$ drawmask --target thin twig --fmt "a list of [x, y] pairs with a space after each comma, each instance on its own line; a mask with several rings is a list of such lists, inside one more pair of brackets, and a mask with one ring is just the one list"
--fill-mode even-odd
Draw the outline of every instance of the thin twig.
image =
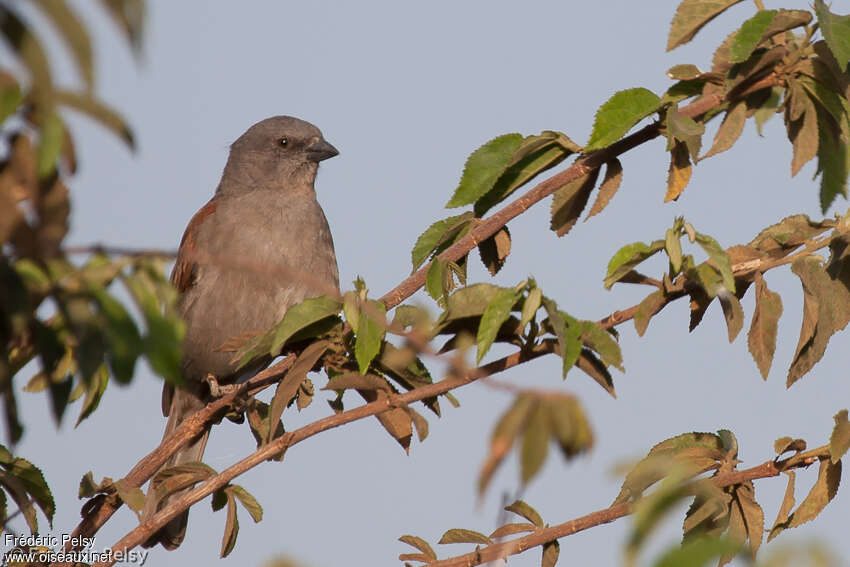
[[94, 244], [90, 245], [68, 246], [61, 249], [67, 255], [99, 254], [119, 256], [142, 256], [165, 257], [173, 258], [177, 256], [177, 250], [153, 249], [145, 249], [107, 245], [103, 244]]

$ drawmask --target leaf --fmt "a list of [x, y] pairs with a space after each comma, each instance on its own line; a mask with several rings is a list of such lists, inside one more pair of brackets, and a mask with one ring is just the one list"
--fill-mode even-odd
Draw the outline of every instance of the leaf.
[[666, 230], [665, 237], [665, 249], [668, 255], [673, 274], [677, 274], [680, 272], [682, 264], [682, 251], [679, 232], [671, 228]]
[[84, 386], [85, 390], [85, 398], [79, 415], [74, 427], [76, 427], [96, 410], [104, 393], [109, 381], [105, 366], [101, 365], [95, 373], [88, 379], [88, 383], [81, 381], [77, 386]]
[[831, 279], [821, 264], [818, 256], [806, 256], [792, 262], [791, 270], [800, 278], [803, 288], [804, 296], [803, 319], [798, 343], [792, 363], [788, 373], [787, 383], [789, 387], [804, 375], [822, 358], [831, 337], [834, 333], [844, 328], [850, 320], [850, 291], [842, 282]]
[[689, 152], [685, 143], [681, 142], [676, 142], [671, 152], [671, 158], [668, 170], [667, 187], [664, 202], [678, 199], [682, 192], [689, 182], [692, 172], [692, 168], [689, 156]]
[[658, 290], [653, 292], [641, 301], [635, 314], [633, 319], [636, 331], [639, 336], [643, 336], [652, 317], [662, 309], [668, 303], [663, 290]]
[[453, 232], [460, 229], [462, 225], [472, 219], [473, 215], [470, 211], [460, 215], [452, 216], [442, 220], [437, 221], [429, 226], [418, 238], [411, 253], [411, 257], [413, 268], [414, 272], [427, 260], [440, 244]]
[[788, 521], [790, 513], [795, 503], [795, 480], [796, 476], [795, 471], [792, 470], [783, 472], [788, 476], [788, 482], [784, 496], [774, 524], [769, 533], [767, 540], [769, 542], [784, 529], [788, 527]]
[[533, 287], [528, 293], [523, 305], [520, 322], [520, 330], [524, 329], [527, 324], [531, 322], [541, 305], [542, 299], [542, 290], [538, 287]]
[[437, 559], [437, 555], [426, 541], [421, 538], [411, 535], [403, 535], [397, 540], [412, 546], [420, 551], [429, 558], [435, 560]]
[[702, 73], [696, 65], [690, 64], [678, 64], [670, 68], [666, 73], [668, 77], [675, 80], [684, 81], [692, 80], [698, 78]]
[[739, 549], [740, 545], [725, 538], [702, 537], [682, 545], [674, 545], [657, 560], [653, 563], [653, 567], [703, 567], [711, 560], [726, 556], [731, 553], [735, 553]]
[[735, 281], [728, 253], [718, 244], [716, 240], [706, 234], [696, 233], [695, 236], [696, 243], [704, 250], [713, 264], [722, 277], [723, 284], [727, 291], [731, 293], [735, 293]]
[[777, 439], [774, 443], [774, 449], [778, 456], [780, 456], [784, 453], [790, 451], [800, 452], [806, 449], [807, 445], [804, 439], [795, 439], [788, 436]]
[[63, 124], [59, 115], [55, 112], [50, 112], [45, 121], [41, 124], [38, 157], [38, 176], [43, 179], [52, 173], [55, 169], [57, 159], [61, 152], [65, 133]]
[[747, 115], [747, 107], [745, 101], [739, 101], [728, 110], [716, 134], [711, 149], [699, 159], [702, 160], [727, 150], [731, 148], [740, 136], [743, 131]]
[[447, 273], [450, 276], [447, 271], [447, 265], [446, 261], [439, 258], [434, 258], [426, 273], [425, 290], [431, 297], [439, 302], [443, 300], [448, 290], [446, 284]]
[[484, 493], [495, 471], [503, 461], [505, 457], [513, 446], [516, 438], [524, 425], [529, 414], [533, 407], [534, 400], [530, 395], [522, 394], [516, 398], [514, 402], [500, 418], [492, 431], [489, 452], [479, 474], [478, 485], [479, 497]]
[[542, 518], [538, 512], [533, 507], [521, 500], [517, 500], [503, 509], [510, 512], [512, 512], [520, 516], [532, 523], [535, 527], [540, 528], [544, 527], [544, 523]]
[[610, 289], [613, 284], [620, 280], [634, 268], [645, 260], [665, 248], [665, 241], [657, 240], [648, 245], [642, 242], [637, 242], [624, 246], [613, 256], [609, 262], [604, 283], [605, 289]]
[[531, 411], [526, 424], [523, 436], [520, 457], [520, 474], [522, 483], [526, 484], [539, 472], [547, 457], [550, 432], [548, 414], [545, 406], [541, 403], [537, 403]]
[[30, 27], [26, 25], [18, 18], [14, 12], [8, 10], [3, 3], [0, 7], [0, 34], [8, 43], [26, 67], [30, 75], [32, 83], [32, 88], [39, 99], [43, 102], [47, 95], [52, 92], [52, 80], [50, 74], [50, 67], [45, 52], [36, 36], [30, 31]]
[[488, 305], [483, 314], [479, 325], [476, 342], [478, 347], [477, 356], [478, 365], [489, 350], [496, 338], [498, 331], [510, 316], [511, 310], [520, 297], [520, 292], [512, 288], [504, 288], [496, 295]]
[[391, 388], [385, 379], [373, 374], [361, 374], [353, 372], [347, 372], [343, 374], [335, 376], [328, 381], [327, 385], [320, 389], [325, 390], [334, 390], [341, 391], [347, 389], [370, 390], [378, 390], [391, 391]]
[[361, 374], [366, 374], [374, 358], [380, 350], [386, 331], [386, 306], [381, 302], [368, 299], [363, 307], [359, 321], [359, 329], [355, 338], [355, 356]]
[[729, 342], [733, 342], [742, 328], [744, 315], [740, 302], [736, 296], [727, 292], [718, 295], [726, 322]]
[[702, 138], [705, 128], [704, 124], [696, 122], [691, 118], [683, 114], [679, 113], [675, 105], [671, 105], [668, 109], [665, 118], [665, 122], [667, 130], [668, 142], [667, 150], [672, 150], [677, 140], [685, 144], [692, 160], [696, 161], [700, 151], [702, 142]]
[[671, 24], [666, 50], [669, 51], [685, 43], [689, 42], [704, 25], [724, 11], [742, 0], [683, 0], [678, 7]]
[[503, 225], [496, 233], [479, 244], [478, 248], [482, 263], [484, 264], [491, 276], [495, 276], [503, 266], [508, 255], [511, 249], [511, 238], [510, 233], [507, 227]]
[[605, 208], [616, 193], [620, 186], [623, 178], [623, 170], [620, 162], [617, 158], [613, 158], [606, 163], [606, 173], [600, 186], [597, 197], [589, 212], [585, 220], [600, 213]]
[[263, 509], [256, 499], [242, 487], [238, 485], [230, 485], [225, 490], [234, 495], [249, 513], [255, 523], [261, 521], [263, 516]]
[[595, 321], [583, 321], [581, 339], [584, 344], [598, 353], [606, 367], [613, 365], [621, 371], [625, 371], [622, 364], [622, 353], [619, 345], [612, 335]]
[[763, 127], [766, 122], [776, 114], [781, 102], [784, 91], [781, 87], [773, 87], [768, 98], [754, 113], [754, 118], [759, 136], [763, 136]]
[[652, 114], [658, 109], [660, 102], [659, 97], [649, 90], [644, 88], [632, 88], [615, 93], [609, 100], [600, 107], [596, 114], [590, 139], [585, 149], [586, 153], [597, 150], [616, 142], [641, 120]]
[[562, 358], [562, 377], [566, 377], [567, 372], [576, 364], [581, 353], [581, 328], [577, 320], [571, 317], [557, 308], [557, 304], [550, 299], [544, 296], [542, 302], [547, 312], [549, 321], [557, 338], [559, 347], [559, 353]]
[[89, 286], [89, 292], [98, 304], [100, 312], [104, 317], [105, 323], [102, 327], [109, 345], [109, 357], [108, 362], [113, 375], [119, 382], [125, 384], [129, 383], [134, 374], [135, 362], [143, 350], [143, 342], [136, 324], [123, 305], [102, 288], [95, 286]]
[[91, 93], [78, 93], [57, 88], [53, 93], [56, 104], [65, 106], [85, 114], [111, 131], [125, 142], [130, 150], [135, 150], [135, 141], [133, 133], [120, 114], [97, 99]]
[[531, 523], [509, 523], [498, 528], [491, 533], [489, 537], [494, 540], [521, 533], [531, 532], [535, 530], [536, 526]]
[[[813, 102], [803, 90], [797, 85], [792, 83], [790, 112], [792, 121], [788, 124], [787, 132], [793, 148], [793, 154], [791, 166], [792, 176], [796, 175], [803, 166], [817, 155], [819, 144], [817, 113]], [[793, 117], [795, 104], [800, 107], [800, 115], [797, 119]]]
[[23, 102], [23, 97], [19, 84], [15, 83], [11, 85], [0, 85], [0, 123], [4, 123], [7, 118], [15, 113]]
[[815, 0], [814, 6], [821, 32], [830, 50], [834, 56], [842, 70], [846, 70], [850, 59], [850, 15], [839, 16], [830, 11], [823, 0]]
[[821, 174], [820, 195], [821, 210], [825, 214], [838, 195], [847, 196], [848, 175], [850, 175], [850, 142], [846, 141], [850, 136], [850, 118], [845, 118], [840, 143], [836, 143], [824, 128], [819, 131], [818, 153], [818, 169], [816, 175]]
[[[19, 483], [30, 497], [38, 506], [46, 517], [51, 528], [55, 510], [55, 500], [41, 470], [26, 459], [16, 457], [7, 465], [2, 465], [6, 471], [6, 475]], [[33, 528], [33, 533], [39, 530]]]
[[137, 486], [131, 486], [126, 479], [121, 479], [117, 480], [113, 485], [122, 501], [126, 504], [140, 517], [145, 503], [145, 493]]
[[815, 518], [834, 497], [837, 491], [840, 480], [842, 467], [842, 462], [832, 463], [829, 459], [821, 460], [817, 480], [809, 493], [793, 514], [788, 519], [788, 528], [796, 527]]
[[565, 458], [569, 459], [592, 448], [594, 441], [592, 429], [585, 413], [578, 400], [571, 396], [559, 395], [547, 398], [546, 403], [548, 409], [552, 434]]
[[[300, 386], [306, 378], [307, 373], [311, 371], [313, 367], [329, 347], [329, 342], [324, 340], [312, 343], [299, 354], [292, 366], [278, 384], [270, 404], [268, 420], [270, 424], [276, 424], [281, 417], [284, 410], [291, 402], [298, 392]], [[277, 431], [276, 427], [269, 427], [267, 442], [272, 440]]]
[[754, 494], [754, 488], [751, 482], [741, 485], [735, 492], [737, 502], [745, 525], [747, 538], [749, 541], [751, 556], [755, 558], [763, 540], [764, 536], [764, 512], [760, 505], [756, 502]]
[[447, 204], [446, 208], [455, 208], [473, 203], [492, 189], [496, 182], [508, 166], [515, 152], [520, 146], [523, 140], [523, 136], [517, 133], [500, 135], [486, 143], [470, 155], [466, 162], [460, 182], [453, 195]]
[[837, 463], [844, 455], [850, 447], [850, 422], [848, 422], [848, 409], [843, 409], [834, 415], [835, 426], [830, 437], [830, 456], [833, 464]]
[[558, 540], [552, 540], [552, 541], [545, 543], [542, 548], [542, 554], [541, 567], [554, 567], [558, 561], [560, 550], [560, 546]]
[[762, 40], [763, 35], [768, 29], [773, 22], [778, 12], [775, 10], [759, 10], [756, 14], [744, 22], [735, 36], [730, 48], [730, 61], [733, 63], [739, 63], [748, 59], [757, 46]]
[[429, 433], [429, 425], [427, 420], [420, 414], [411, 407], [406, 407], [405, 410], [410, 418], [411, 421], [416, 430], [419, 442], [423, 442], [427, 437]]
[[778, 321], [782, 314], [783, 308], [781, 298], [778, 294], [768, 289], [762, 276], [759, 273], [756, 277], [756, 304], [750, 329], [748, 333], [748, 344], [749, 350], [758, 367], [763, 379], [766, 380], [774, 357], [778, 327]]
[[220, 557], [223, 558], [229, 555], [235, 546], [236, 540], [238, 535], [239, 527], [237, 512], [234, 496], [231, 494], [227, 494], [227, 509], [226, 522], [221, 544]]
[[487, 536], [476, 531], [464, 529], [450, 529], [445, 532], [438, 543], [441, 544], [466, 543], [475, 543], [489, 545], [494, 542]]
[[93, 88], [94, 80], [92, 50], [87, 29], [77, 16], [74, 11], [70, 9], [65, 0], [37, 0], [39, 7], [49, 18], [52, 24], [60, 33], [64, 42], [73, 56], [74, 61], [89, 90]]
[[580, 147], [571, 140], [563, 133], [547, 130], [538, 135], [525, 137], [520, 145], [514, 153], [507, 167], [495, 184], [493, 188], [475, 202], [474, 211], [476, 217], [483, 217], [488, 210], [509, 196], [518, 188], [522, 186], [541, 173], [557, 165], [574, 153], [581, 151]]
[[598, 177], [599, 167], [589, 173], [567, 183], [555, 191], [552, 202], [550, 227], [560, 237], [568, 233], [574, 226], [585, 207]]
[[[280, 323], [276, 326], [273, 341], [269, 353], [272, 357], [281, 354], [282, 348], [291, 337], [304, 328], [325, 318], [338, 314], [342, 307], [342, 302], [328, 297], [322, 296], [307, 299], [288, 308]], [[240, 366], [246, 361], [240, 361]]]

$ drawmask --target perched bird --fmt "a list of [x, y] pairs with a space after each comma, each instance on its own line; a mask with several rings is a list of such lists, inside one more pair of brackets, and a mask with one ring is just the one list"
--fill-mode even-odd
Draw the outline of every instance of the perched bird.
[[[288, 308], [306, 298], [335, 293], [338, 289], [338, 271], [333, 243], [327, 220], [316, 198], [314, 184], [319, 162], [339, 154], [323, 137], [318, 127], [294, 117], [276, 116], [254, 124], [232, 144], [222, 178], [212, 199], [193, 216], [185, 231], [171, 278], [180, 293], [178, 307], [186, 323], [182, 363], [185, 386], [177, 389], [166, 383], [163, 392], [163, 412], [168, 418], [164, 438], [169, 436], [182, 421], [204, 407], [210, 398], [209, 379], [226, 384], [243, 380], [270, 363], [269, 359], [237, 373], [231, 361], [233, 352], [222, 352], [220, 347], [232, 337], [269, 328], [279, 322]], [[160, 543], [169, 550], [178, 547], [184, 538], [188, 516], [188, 510], [158, 531], [145, 544], [146, 548]], [[209, 434], [209, 428], [170, 457], [163, 468], [201, 460]], [[177, 493], [159, 502], [149, 490], [143, 520], [181, 494]]]

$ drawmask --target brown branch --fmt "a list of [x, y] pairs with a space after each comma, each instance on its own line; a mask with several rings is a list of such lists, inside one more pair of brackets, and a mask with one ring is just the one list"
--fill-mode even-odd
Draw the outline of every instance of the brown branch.
[[[655, 122], [603, 149], [580, 157], [567, 169], [543, 181], [492, 215], [482, 220], [464, 237], [451, 246], [438, 256], [439, 260], [456, 261], [468, 253], [480, 243], [494, 234], [511, 220], [567, 183], [580, 177], [616, 157], [659, 136], [660, 132], [660, 122]], [[379, 299], [390, 309], [398, 305], [424, 285], [426, 275], [431, 263], [427, 263]], [[703, 96], [677, 111], [686, 116], [693, 118], [725, 104], [726, 98], [719, 94]], [[780, 84], [781, 80], [775, 73], [771, 73], [738, 93], [739, 97]]]
[[[634, 505], [628, 502], [613, 505], [609, 507], [554, 526], [538, 529], [527, 535], [488, 546], [466, 554], [427, 563], [427, 567], [469, 567], [506, 558], [584, 530], [610, 522], [628, 515], [633, 511]], [[783, 461], [767, 461], [757, 466], [743, 470], [735, 470], [712, 477], [712, 481], [717, 487], [722, 488], [758, 479], [778, 476], [783, 471], [796, 468], [807, 467], [821, 458], [829, 458], [829, 446], [825, 445], [816, 449], [796, 455]]]

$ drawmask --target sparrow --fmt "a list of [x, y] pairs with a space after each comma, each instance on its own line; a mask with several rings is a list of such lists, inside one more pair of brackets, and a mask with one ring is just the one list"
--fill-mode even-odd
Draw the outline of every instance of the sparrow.
[[[308, 122], [289, 116], [275, 116], [254, 124], [230, 146], [229, 156], [214, 197], [193, 216], [183, 235], [171, 278], [179, 293], [178, 309], [186, 324], [181, 363], [184, 387], [163, 386], [162, 411], [168, 418], [163, 438], [167, 438], [184, 420], [204, 407], [211, 399], [215, 384], [231, 384], [246, 380], [272, 362], [269, 358], [237, 371], [232, 353], [220, 349], [231, 338], [267, 329], [279, 322], [289, 307], [307, 298], [338, 293], [338, 270], [331, 233], [324, 213], [317, 200], [314, 186], [319, 163], [339, 154], [324, 138], [320, 130]], [[188, 517], [188, 509], [146, 540], [145, 548], [161, 543], [167, 550], [177, 548], [184, 538]], [[210, 432], [209, 427], [169, 457], [163, 468], [201, 460]], [[160, 501], [150, 488], [142, 521], [184, 493], [180, 491]]]

